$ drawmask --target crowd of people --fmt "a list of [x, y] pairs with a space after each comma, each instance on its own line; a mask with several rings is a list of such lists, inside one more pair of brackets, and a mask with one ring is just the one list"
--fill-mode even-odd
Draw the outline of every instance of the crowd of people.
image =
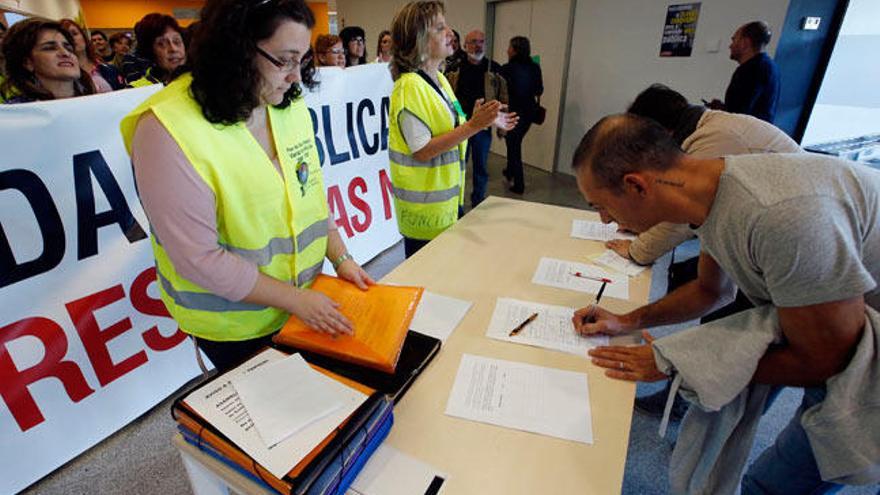
[[[108, 36], [101, 29], [90, 30], [71, 19], [62, 19], [56, 23], [47, 19], [32, 18], [21, 21], [8, 30], [0, 61], [0, 102], [11, 104], [65, 98], [158, 84], [166, 84], [190, 70], [192, 58], [187, 48], [198, 22], [183, 29], [172, 16], [152, 12], [136, 23], [132, 33], [121, 31]], [[508, 164], [503, 174], [512, 192], [522, 194], [524, 190], [522, 163], [522, 140], [535, 119], [543, 89], [540, 66], [531, 59], [529, 39], [519, 36], [511, 39], [508, 51], [509, 63], [503, 66], [488, 58], [483, 51], [486, 36], [480, 31], [469, 32], [462, 50], [458, 32], [453, 31], [452, 53], [442, 59], [438, 69], [452, 82], [454, 95], [462, 101], [465, 119], [471, 119], [476, 100], [499, 101], [505, 112], [519, 115], [518, 125], [508, 131], [499, 128], [497, 137], [505, 139], [508, 152]], [[303, 65], [309, 67], [351, 67], [368, 63], [366, 32], [360, 26], [345, 26], [339, 34], [322, 34], [317, 37]], [[471, 156], [474, 193], [470, 197], [471, 206], [476, 206], [485, 198], [488, 179], [487, 162], [492, 133], [490, 129], [484, 129], [468, 140], [466, 158]], [[393, 59], [393, 39], [391, 30], [384, 30], [377, 36], [374, 63], [391, 64]], [[484, 74], [489, 74], [486, 85], [481, 82]], [[6, 25], [0, 24], [5, 36]]]
[[[873, 398], [877, 384], [858, 378], [880, 374], [873, 345], [880, 332], [880, 222], [880, 176], [841, 160], [808, 154], [771, 123], [779, 95], [779, 73], [764, 51], [771, 37], [768, 25], [757, 21], [738, 28], [731, 41], [731, 56], [738, 64], [725, 99], [698, 106], [670, 87], [654, 83], [636, 97], [624, 114], [605, 117], [586, 134], [573, 156], [578, 189], [603, 218], [639, 235], [632, 241], [611, 241], [607, 247], [644, 265], [696, 235], [704, 249], [688, 278], [662, 300], [622, 315], [589, 305], [573, 314], [572, 323], [581, 334], [616, 334], [698, 318], [711, 322], [740, 289], [741, 304], [727, 307], [727, 314], [757, 306], [753, 313], [659, 344], [646, 332], [643, 346], [597, 348], [590, 356], [614, 378], [647, 382], [673, 378], [668, 395], [680, 388], [740, 391], [741, 408], [712, 416], [691, 415], [703, 426], [683, 430], [679, 446], [723, 444], [698, 455], [691, 468], [675, 470], [671, 482], [702, 493], [726, 492], [739, 483], [741, 468], [719, 473], [714, 463], [723, 455], [746, 461], [722, 436], [747, 430], [783, 386], [805, 387], [804, 403], [774, 446], [747, 470], [742, 493], [831, 492], [841, 483], [876, 479], [878, 440]], [[354, 330], [333, 300], [308, 288], [327, 259], [340, 277], [364, 289], [374, 282], [350, 255], [330, 216], [309, 113], [300, 94], [316, 83], [316, 67], [348, 68], [369, 62], [364, 29], [353, 25], [310, 41], [315, 19], [304, 0], [207, 0], [199, 22], [184, 30], [171, 16], [150, 13], [134, 26], [134, 37], [88, 30], [73, 20], [26, 19], [3, 31], [3, 96], [7, 104], [59, 99], [152, 84], [166, 85], [122, 120], [121, 128], [150, 225], [161, 298], [171, 314], [219, 369], [228, 369], [266, 344], [291, 313], [324, 333], [339, 334]], [[488, 179], [487, 162], [493, 131], [507, 143], [505, 176], [513, 193], [524, 193], [522, 141], [531, 126], [542, 121], [543, 76], [525, 36], [510, 39], [505, 65], [487, 57], [485, 32], [472, 30], [462, 39], [447, 23], [442, 1], [417, 1], [404, 4], [377, 38], [375, 62], [387, 64], [394, 84], [390, 98], [388, 148], [396, 214], [408, 258], [463, 216], [467, 161], [472, 162], [472, 207], [484, 200]], [[739, 364], [711, 358], [732, 348], [754, 372], [741, 373]], [[815, 452], [808, 436], [825, 443]], [[743, 339], [766, 339], [763, 348]], [[828, 476], [828, 462], [842, 475]]]

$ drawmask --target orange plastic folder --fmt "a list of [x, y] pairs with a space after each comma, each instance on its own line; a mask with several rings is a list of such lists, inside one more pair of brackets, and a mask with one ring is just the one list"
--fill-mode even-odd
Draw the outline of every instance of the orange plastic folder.
[[377, 369], [387, 373], [394, 373], [406, 335], [424, 289], [420, 287], [374, 285], [364, 292], [345, 280], [319, 274], [311, 288], [326, 295], [341, 305], [339, 311], [348, 318], [354, 326], [354, 334], [334, 337], [309, 327], [296, 316], [292, 316], [273, 340], [277, 343], [306, 351], [329, 356], [335, 359]]

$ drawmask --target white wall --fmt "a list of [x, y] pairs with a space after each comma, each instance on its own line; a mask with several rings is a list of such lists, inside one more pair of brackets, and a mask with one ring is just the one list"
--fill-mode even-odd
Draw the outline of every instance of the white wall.
[[877, 49], [880, 44], [880, 3], [875, 0], [851, 0], [849, 4], [831, 57], [802, 141], [804, 146], [880, 133], [880, 96], [877, 89], [880, 85], [880, 69], [875, 62]]
[[[674, 58], [658, 57], [661, 35], [668, 5], [682, 2], [653, 0], [578, 0], [576, 11], [563, 125], [557, 164], [557, 171], [571, 173], [570, 164], [574, 150], [587, 130], [603, 116], [624, 111], [638, 93], [654, 82], [666, 84], [680, 92], [693, 102], [714, 98], [722, 99], [731, 75], [736, 66], [728, 57], [729, 38], [737, 27], [749, 21], [759, 19], [769, 23], [775, 34], [769, 52], [773, 54], [790, 0], [702, 0], [692, 57]], [[720, 48], [716, 53], [706, 50], [716, 45]]]
[[[338, 15], [340, 31], [344, 26], [356, 25], [361, 26], [366, 32], [367, 41], [366, 45], [370, 61], [375, 59], [376, 53], [377, 36], [382, 30], [389, 29], [394, 16], [398, 9], [407, 4], [408, 0], [335, 0]], [[482, 0], [445, 0], [447, 23], [454, 29], [458, 31], [462, 37], [472, 29], [484, 29], [485, 5]]]
[[7, 9], [16, 12], [45, 17], [51, 19], [72, 18], [76, 18], [80, 11], [80, 4], [78, 0], [0, 0], [0, 8]]

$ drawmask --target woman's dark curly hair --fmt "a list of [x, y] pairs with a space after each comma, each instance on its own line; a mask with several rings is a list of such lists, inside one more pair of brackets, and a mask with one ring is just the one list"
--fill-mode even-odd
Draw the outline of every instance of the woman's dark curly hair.
[[157, 63], [155, 53], [153, 47], [155, 40], [163, 35], [170, 28], [176, 31], [185, 39], [185, 31], [179, 25], [175, 19], [169, 15], [158, 13], [152, 13], [146, 15], [139, 21], [135, 25], [134, 29], [136, 41], [136, 55], [141, 58], [148, 60], [154, 65]]
[[[204, 117], [212, 123], [230, 125], [246, 120], [259, 104], [258, 88], [261, 83], [261, 77], [254, 63], [257, 56], [256, 43], [271, 37], [282, 21], [291, 20], [312, 29], [315, 23], [314, 15], [303, 0], [208, 0], [202, 11], [200, 25], [193, 38], [190, 56], [193, 80], [191, 87], [192, 94], [201, 107]], [[304, 63], [310, 54], [304, 54], [301, 70], [302, 84], [310, 88], [316, 86], [314, 62]], [[285, 108], [302, 94], [300, 84], [292, 84], [277, 108]]]
[[[72, 48], [74, 44], [72, 36], [57, 22], [42, 18], [29, 18], [14, 24], [5, 35], [2, 50], [6, 66], [6, 79], [0, 86], [0, 94], [13, 95], [21, 95], [29, 99], [38, 100], [54, 100], [54, 95], [46, 89], [40, 85], [34, 73], [25, 68], [25, 63], [31, 55], [41, 32], [45, 30], [55, 31], [61, 34]], [[74, 90], [76, 96], [94, 94], [95, 90], [91, 78], [87, 73], [80, 69], [80, 78], [74, 82]], [[74, 52], [73, 58], [77, 59]]]

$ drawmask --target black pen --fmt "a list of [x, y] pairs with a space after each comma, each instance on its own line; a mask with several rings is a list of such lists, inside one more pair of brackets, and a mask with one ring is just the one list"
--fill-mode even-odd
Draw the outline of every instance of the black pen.
[[600, 301], [608, 281], [603, 281], [595, 300], [594, 307], [587, 316], [583, 320], [584, 323], [591, 323], [595, 322], [595, 311]]
[[539, 313], [534, 313], [515, 328], [509, 333], [509, 337], [515, 336], [522, 330], [530, 323], [535, 320]]

